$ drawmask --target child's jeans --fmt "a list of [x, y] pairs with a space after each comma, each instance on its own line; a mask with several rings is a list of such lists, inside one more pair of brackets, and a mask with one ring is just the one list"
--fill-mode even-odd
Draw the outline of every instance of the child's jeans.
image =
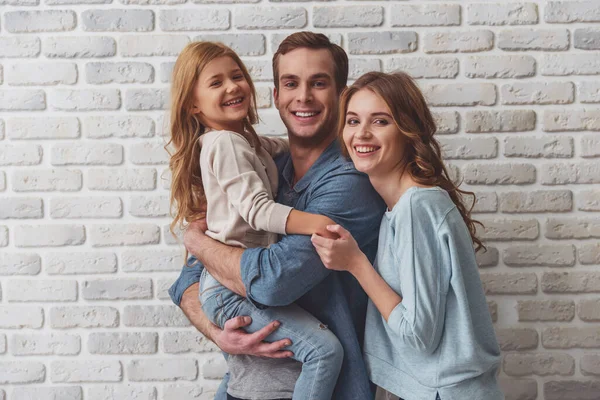
[[259, 309], [246, 299], [234, 293], [222, 285], [207, 272], [204, 268], [200, 278], [199, 298], [204, 312], [211, 321], [223, 329], [226, 320], [239, 316], [251, 316], [252, 323], [244, 328], [249, 333], [256, 332], [275, 319], [281, 323], [280, 327], [265, 339], [266, 341], [273, 342], [287, 338], [293, 343], [285, 349], [294, 353], [292, 358], [302, 363], [302, 371], [296, 383], [293, 395], [293, 400], [330, 400], [342, 365], [343, 357], [343, 349], [338, 339], [329, 329], [313, 316], [300, 307], [294, 304], [283, 307], [269, 307], [265, 309]]

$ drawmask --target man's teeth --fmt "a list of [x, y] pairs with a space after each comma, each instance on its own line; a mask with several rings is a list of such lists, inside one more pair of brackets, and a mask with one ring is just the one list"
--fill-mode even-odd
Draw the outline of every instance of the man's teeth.
[[233, 100], [224, 104], [227, 106], [228, 106], [241, 103], [243, 100], [243, 98], [238, 98], [240, 99]]
[[318, 114], [316, 113], [318, 112], [296, 112], [295, 115], [299, 117], [311, 117]]
[[356, 146], [355, 148], [357, 152], [362, 153], [366, 153], [373, 152], [377, 149], [376, 147], [364, 146]]

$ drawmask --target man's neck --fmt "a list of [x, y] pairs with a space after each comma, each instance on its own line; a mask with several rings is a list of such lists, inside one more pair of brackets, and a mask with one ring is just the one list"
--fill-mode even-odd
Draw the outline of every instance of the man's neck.
[[328, 146], [335, 140], [335, 136], [328, 138], [317, 145], [303, 146], [301, 144], [297, 144], [290, 141], [290, 153], [294, 170], [294, 174], [293, 181], [294, 185], [304, 176], [321, 155]]

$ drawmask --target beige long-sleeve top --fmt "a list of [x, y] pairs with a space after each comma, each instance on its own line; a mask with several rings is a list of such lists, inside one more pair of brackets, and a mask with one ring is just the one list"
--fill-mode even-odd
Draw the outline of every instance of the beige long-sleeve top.
[[225, 244], [243, 247], [265, 247], [277, 241], [277, 234], [284, 234], [288, 216], [293, 208], [274, 202], [278, 184], [278, 172], [272, 156], [290, 149], [288, 143], [284, 139], [260, 137], [262, 149], [257, 152], [242, 135], [229, 131], [210, 131], [201, 136], [200, 168], [207, 202], [207, 213], [206, 218], [209, 231], [207, 235]]

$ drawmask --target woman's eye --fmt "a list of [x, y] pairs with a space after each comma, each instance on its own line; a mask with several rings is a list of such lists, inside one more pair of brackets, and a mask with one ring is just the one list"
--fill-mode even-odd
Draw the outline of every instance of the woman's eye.
[[374, 120], [374, 122], [377, 126], [378, 125], [384, 126], [388, 124], [388, 121], [384, 119], [378, 119]]
[[347, 125], [356, 125], [358, 122], [358, 120], [354, 118], [352, 118], [347, 120]]

